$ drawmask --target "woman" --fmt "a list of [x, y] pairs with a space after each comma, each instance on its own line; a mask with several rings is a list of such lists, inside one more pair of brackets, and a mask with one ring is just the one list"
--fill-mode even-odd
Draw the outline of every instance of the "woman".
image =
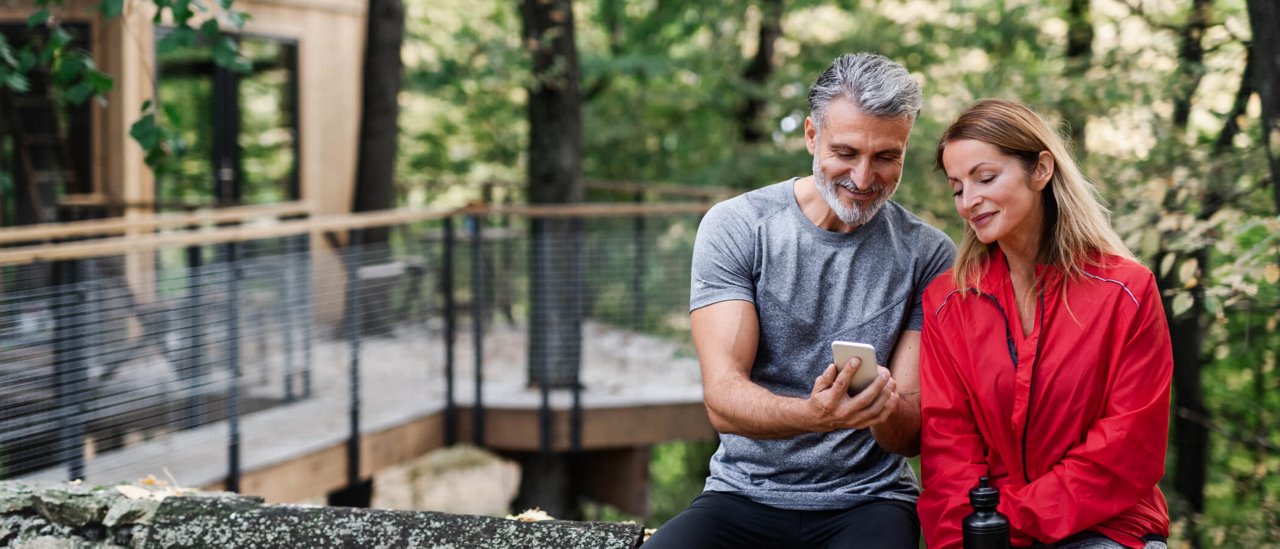
[[923, 492], [917, 505], [929, 547], [960, 547], [962, 518], [969, 513], [968, 492], [985, 475], [1000, 492], [999, 511], [1009, 518], [1013, 546], [1098, 547], [1164, 547], [1169, 527], [1167, 504], [1157, 484], [1164, 471], [1172, 358], [1166, 320], [1153, 274], [1136, 261], [1111, 227], [1095, 188], [1083, 177], [1061, 140], [1037, 114], [1019, 103], [986, 99], [971, 106], [946, 130], [935, 159], [954, 192], [955, 207], [966, 224], [953, 271], [938, 277], [925, 292], [921, 363]]

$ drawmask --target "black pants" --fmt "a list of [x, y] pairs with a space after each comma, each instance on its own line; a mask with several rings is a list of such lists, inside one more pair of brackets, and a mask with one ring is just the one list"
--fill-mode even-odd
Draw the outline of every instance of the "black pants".
[[717, 492], [705, 492], [693, 501], [688, 508], [659, 528], [642, 549], [684, 548], [829, 548], [916, 549], [919, 545], [920, 526], [914, 503], [894, 500], [875, 500], [850, 509], [827, 511], [798, 511], [779, 509], [758, 503], [739, 495]]

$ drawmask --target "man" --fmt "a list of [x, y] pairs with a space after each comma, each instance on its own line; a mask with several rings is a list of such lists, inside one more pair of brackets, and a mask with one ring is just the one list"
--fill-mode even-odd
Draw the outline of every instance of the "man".
[[[899, 183], [908, 137], [922, 102], [919, 86], [902, 66], [882, 56], [865, 53], [838, 57], [817, 80], [809, 93], [810, 114], [805, 123], [806, 145], [813, 157], [813, 175], [781, 182], [720, 203], [707, 213], [699, 229], [693, 257], [691, 303], [692, 332], [702, 369], [705, 405], [721, 439], [704, 492], [687, 509], [659, 529], [645, 547], [918, 547], [919, 525], [914, 509], [919, 484], [904, 457], [918, 453], [920, 426], [918, 367], [922, 292], [931, 279], [950, 267], [955, 251], [950, 239], [889, 200]], [[834, 339], [873, 344], [880, 364], [832, 364], [830, 345]], [[847, 386], [857, 368], [877, 368], [875, 382], [851, 396]]]

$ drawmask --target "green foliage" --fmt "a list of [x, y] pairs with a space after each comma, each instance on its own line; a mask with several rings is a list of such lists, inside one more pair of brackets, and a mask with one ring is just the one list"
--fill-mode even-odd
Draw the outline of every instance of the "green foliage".
[[162, 162], [168, 156], [178, 154], [185, 150], [186, 145], [182, 138], [171, 129], [157, 122], [156, 103], [149, 100], [143, 103], [139, 119], [130, 126], [130, 135], [146, 152], [145, 162], [158, 171], [163, 171], [165, 166]]
[[651, 514], [646, 520], [646, 525], [652, 527], [659, 526], [680, 512], [700, 493], [709, 473], [709, 461], [718, 444], [714, 442], [692, 442], [676, 441], [653, 446], [650, 469], [651, 497], [650, 502]]
[[[92, 98], [105, 105], [107, 95], [113, 88], [113, 77], [97, 69], [88, 51], [70, 47], [74, 39], [51, 13], [62, 4], [62, 0], [37, 0], [38, 9], [27, 18], [28, 29], [43, 31], [16, 49], [0, 35], [0, 85], [20, 94], [28, 92], [31, 71], [47, 71], [52, 77], [52, 85], [59, 99], [76, 106]], [[211, 46], [214, 60], [218, 65], [240, 72], [248, 71], [249, 63], [240, 53], [236, 41], [222, 33], [221, 28], [241, 29], [249, 15], [233, 9], [231, 0], [219, 0], [214, 6], [200, 0], [153, 0], [157, 8], [152, 21], [174, 27], [157, 44], [157, 51], [164, 53], [197, 45], [203, 37]], [[157, 170], [172, 169], [163, 163], [185, 150], [185, 144], [155, 116], [156, 106], [149, 102], [141, 108], [140, 118], [131, 126], [130, 134], [144, 150], [147, 164]], [[123, 15], [124, 0], [99, 0], [99, 12], [109, 19]]]
[[402, 103], [399, 174], [403, 202], [420, 203], [439, 198], [460, 202], [467, 200], [456, 191], [463, 188], [476, 193], [482, 181], [513, 181], [522, 178], [527, 130], [523, 105], [526, 95], [523, 85], [531, 72], [523, 49], [516, 3], [497, 2], [475, 3], [457, 1], [433, 2], [406, 1], [405, 91], [409, 99]]

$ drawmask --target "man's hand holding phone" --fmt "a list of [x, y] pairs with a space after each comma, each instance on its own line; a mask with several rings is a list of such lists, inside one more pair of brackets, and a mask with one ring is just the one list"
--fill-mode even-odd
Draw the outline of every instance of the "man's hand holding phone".
[[[848, 394], [853, 397], [871, 384], [876, 378], [878, 372], [876, 355], [874, 347], [868, 344], [843, 341], [833, 341], [831, 345], [834, 363], [838, 369], [856, 368], [848, 386]], [[860, 364], [851, 364], [850, 361], [855, 357], [860, 360]]]
[[[844, 428], [868, 428], [886, 421], [897, 407], [899, 397], [896, 391], [896, 384], [886, 368], [878, 366], [873, 346], [867, 344], [839, 341], [832, 342], [833, 362], [816, 381], [809, 400], [819, 409], [822, 424], [829, 430]], [[839, 386], [847, 387], [839, 395], [834, 389]]]

